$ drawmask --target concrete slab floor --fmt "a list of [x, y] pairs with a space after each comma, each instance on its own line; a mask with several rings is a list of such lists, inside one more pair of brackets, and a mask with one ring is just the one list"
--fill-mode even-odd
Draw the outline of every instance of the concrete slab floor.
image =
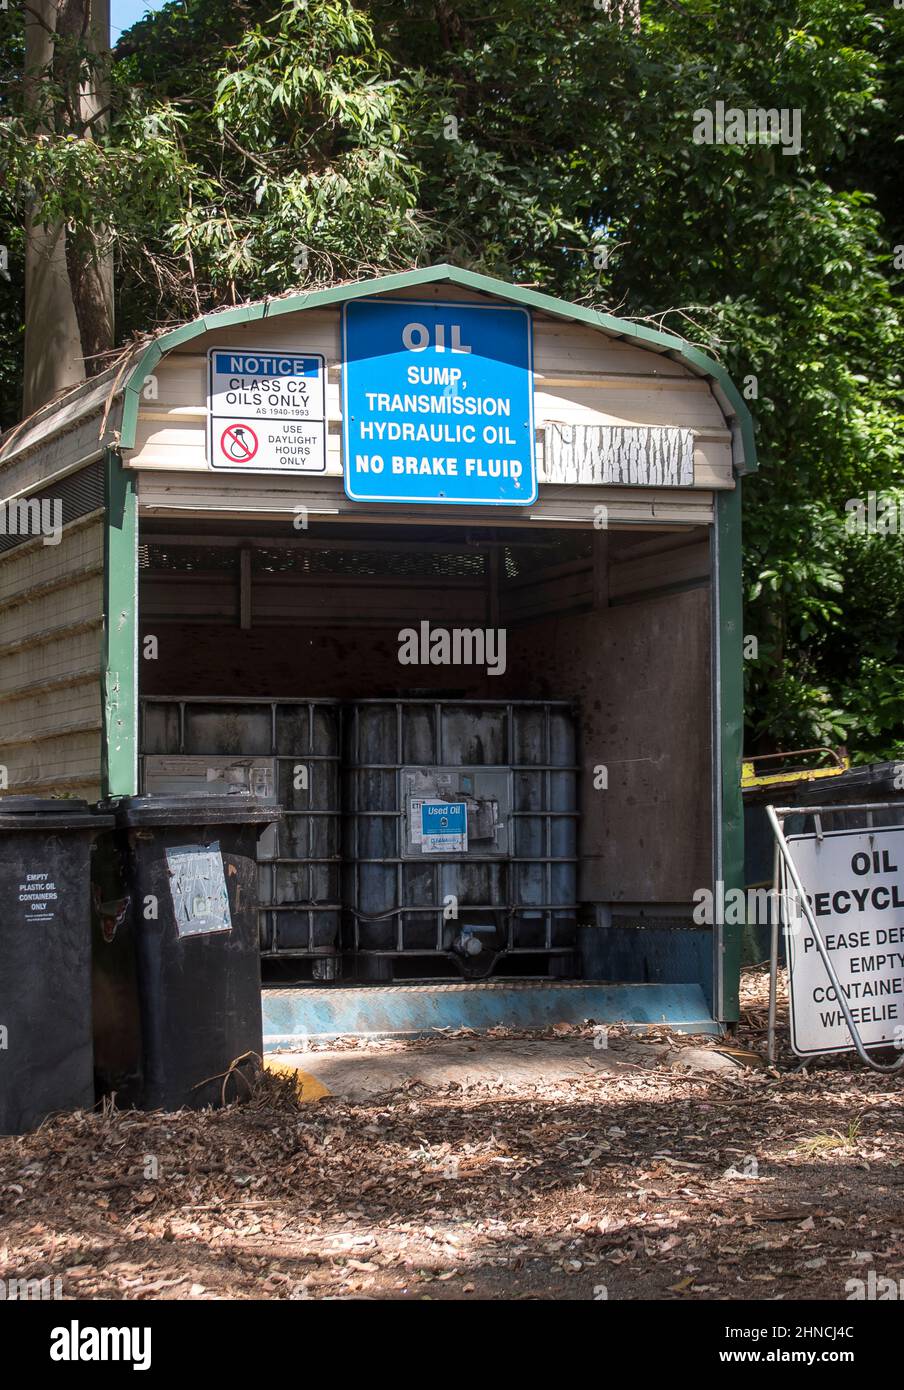
[[479, 1036], [452, 1040], [437, 1040], [421, 1047], [361, 1048], [268, 1054], [267, 1065], [277, 1071], [296, 1070], [301, 1098], [312, 1099], [333, 1096], [359, 1103], [379, 1094], [418, 1084], [432, 1091], [453, 1085], [468, 1090], [482, 1085], [522, 1091], [584, 1077], [593, 1072], [609, 1074], [657, 1066], [671, 1050], [666, 1043], [645, 1043], [628, 1038], [619, 1039], [617, 1047], [595, 1048], [592, 1039], [554, 1039], [506, 1041]]

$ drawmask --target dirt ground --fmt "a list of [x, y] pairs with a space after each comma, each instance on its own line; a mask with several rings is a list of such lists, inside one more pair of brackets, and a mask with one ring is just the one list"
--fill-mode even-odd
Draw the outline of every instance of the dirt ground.
[[[201, 1114], [82, 1113], [52, 1119], [33, 1135], [0, 1140], [0, 1277], [59, 1280], [61, 1297], [109, 1299], [313, 1298], [428, 1299], [846, 1299], [848, 1281], [875, 1275], [904, 1281], [904, 1078], [888, 1079], [849, 1061], [823, 1060], [801, 1072], [787, 1051], [774, 1072], [765, 1067], [766, 979], [757, 969], [745, 975], [742, 1025], [732, 1043], [750, 1063], [716, 1071], [690, 1070], [681, 1059], [722, 1044], [655, 1032], [643, 1042], [619, 1029], [607, 1033], [607, 1068], [570, 1066], [559, 1076], [483, 1075], [428, 1084], [406, 1076], [400, 1088], [352, 1101], [334, 1097], [299, 1105], [291, 1081], [267, 1074], [248, 1104]], [[368, 1044], [382, 1053], [454, 1045], [479, 1054], [518, 1035], [500, 1031], [486, 1042], [464, 1034], [407, 1044]], [[585, 1042], [588, 1058], [599, 1050], [590, 1027], [560, 1026], [546, 1035], [548, 1049]]]

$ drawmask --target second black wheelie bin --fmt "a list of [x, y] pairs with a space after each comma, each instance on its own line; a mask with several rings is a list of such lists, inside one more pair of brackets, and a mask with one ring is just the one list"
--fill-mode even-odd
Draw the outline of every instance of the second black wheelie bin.
[[246, 1094], [262, 1048], [261, 992], [256, 843], [265, 825], [279, 819], [282, 812], [245, 792], [223, 796], [163, 795], [119, 798], [102, 804], [115, 816], [116, 829], [99, 844], [95, 857], [93, 967], [95, 1066], [99, 1091], [116, 1094], [119, 1102], [145, 1109], [197, 1108], [229, 1102]]

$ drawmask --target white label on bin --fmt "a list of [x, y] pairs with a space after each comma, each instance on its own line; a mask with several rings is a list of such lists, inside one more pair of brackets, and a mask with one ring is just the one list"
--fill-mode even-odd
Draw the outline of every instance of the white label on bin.
[[166, 856], [170, 882], [170, 891], [178, 935], [183, 936], [231, 930], [232, 926], [220, 844], [216, 842], [209, 846], [182, 846], [167, 849]]
[[23, 921], [30, 924], [50, 923], [56, 920], [58, 899], [57, 885], [49, 873], [45, 872], [25, 873], [24, 879], [18, 884], [18, 901], [21, 906]]

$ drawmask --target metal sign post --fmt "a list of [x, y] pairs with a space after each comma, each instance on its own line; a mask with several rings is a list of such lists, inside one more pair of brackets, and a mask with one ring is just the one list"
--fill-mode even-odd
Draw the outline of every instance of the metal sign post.
[[[774, 891], [778, 890], [783, 919], [787, 917], [787, 885], [790, 879], [800, 912], [806, 921], [827, 974], [854, 1048], [864, 1063], [875, 1071], [895, 1074], [904, 1068], [904, 1054], [894, 1063], [885, 1064], [874, 1061], [866, 1050], [858, 1027], [854, 1020], [846, 995], [832, 961], [828, 947], [817, 923], [812, 902], [808, 898], [784, 832], [783, 819], [790, 815], [809, 815], [815, 818], [817, 840], [825, 839], [820, 817], [843, 812], [870, 813], [881, 811], [901, 812], [901, 803], [882, 802], [808, 807], [766, 807], [775, 838], [776, 851], [775, 856]], [[770, 1063], [775, 1061], [775, 1018], [777, 983], [778, 923], [773, 915], [770, 963], [770, 988], [768, 1054]], [[873, 834], [873, 827], [869, 824], [861, 834]], [[784, 920], [787, 933], [794, 925]], [[840, 1048], [827, 1048], [823, 1051], [838, 1051]], [[890, 1046], [888, 1040], [877, 1045]], [[789, 973], [792, 967], [788, 951]]]
[[[776, 1014], [778, 963], [778, 953], [780, 924], [778, 914], [773, 910], [771, 915], [770, 972], [767, 1049], [767, 1059], [770, 1066], [775, 1064]], [[785, 878], [783, 862], [776, 837], [774, 848], [773, 865], [773, 904], [776, 892], [780, 893], [779, 902], [785, 902], [784, 892]]]

